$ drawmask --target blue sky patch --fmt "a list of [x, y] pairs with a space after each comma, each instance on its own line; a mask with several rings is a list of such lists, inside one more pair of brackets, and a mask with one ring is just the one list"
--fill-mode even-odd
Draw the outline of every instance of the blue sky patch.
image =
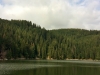
[[73, 1], [75, 0], [69, 0], [69, 2], [72, 6], [75, 5], [79, 5], [83, 3], [85, 1], [83, 0], [79, 0]]
[[4, 5], [4, 4], [3, 0], [0, 0], [0, 5]]
[[80, 1], [76, 2], [76, 4], [80, 4], [85, 1], [83, 0], [78, 0]]

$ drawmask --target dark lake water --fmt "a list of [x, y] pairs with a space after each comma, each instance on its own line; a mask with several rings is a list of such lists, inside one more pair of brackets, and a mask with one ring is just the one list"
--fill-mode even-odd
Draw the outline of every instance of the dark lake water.
[[75, 61], [69, 60], [18, 60], [14, 61], [14, 60], [12, 61], [0, 61], [0, 75], [100, 75], [100, 61], [87, 61], [83, 60], [85, 61], [79, 60]]

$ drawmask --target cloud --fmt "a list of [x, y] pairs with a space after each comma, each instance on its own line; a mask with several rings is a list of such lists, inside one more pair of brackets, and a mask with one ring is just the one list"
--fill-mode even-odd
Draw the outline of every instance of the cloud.
[[0, 0], [0, 17], [4, 19], [20, 19], [29, 20], [41, 26], [47, 28], [45, 29], [50, 29], [67, 28], [74, 28], [91, 29], [95, 29], [100, 30], [100, 0]]

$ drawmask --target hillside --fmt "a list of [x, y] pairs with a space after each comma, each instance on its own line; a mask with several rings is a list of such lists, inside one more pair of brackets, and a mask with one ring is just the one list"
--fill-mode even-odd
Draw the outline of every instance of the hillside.
[[30, 22], [32, 21], [20, 20], [10, 20], [0, 19], [0, 59], [6, 59], [4, 58], [11, 59], [24, 58], [29, 59], [33, 59], [37, 58], [46, 59], [47, 57], [55, 59], [67, 59], [65, 58], [72, 59], [100, 59], [100, 31], [94, 30], [76, 29], [63, 29], [51, 30], [47, 30], [44, 28], [42, 28], [34, 23]]

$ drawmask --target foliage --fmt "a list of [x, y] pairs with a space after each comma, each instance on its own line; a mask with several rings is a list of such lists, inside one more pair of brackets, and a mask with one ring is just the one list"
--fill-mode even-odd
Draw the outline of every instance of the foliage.
[[6, 58], [9, 59], [13, 58], [14, 59], [21, 58], [32, 59], [37, 58], [46, 59], [47, 57], [55, 59], [64, 59], [68, 58], [69, 59], [100, 59], [100, 31], [94, 30], [75, 29], [65, 29], [51, 30], [47, 30], [44, 28], [42, 28], [34, 23], [32, 25], [32, 22], [24, 20], [8, 20], [0, 19], [0, 58], [5, 55], [3, 54], [6, 53]]

